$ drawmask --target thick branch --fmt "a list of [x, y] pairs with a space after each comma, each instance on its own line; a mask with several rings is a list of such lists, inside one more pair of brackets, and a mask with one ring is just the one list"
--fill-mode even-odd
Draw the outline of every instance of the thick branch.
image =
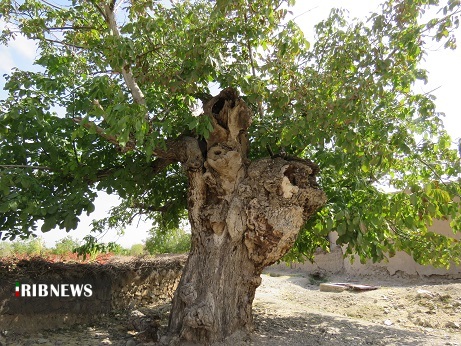
[[198, 92], [194, 94], [192, 94], [193, 97], [202, 101], [202, 104], [205, 104], [213, 98], [213, 96], [211, 94], [203, 92]]
[[161, 158], [158, 158], [152, 162], [150, 166], [151, 166], [153, 175], [158, 173], [167, 167], [171, 164], [175, 162], [174, 160], [170, 160]]
[[114, 11], [116, 0], [111, 0], [110, 4], [109, 5], [109, 9], [112, 11]]
[[[131, 71], [131, 67], [125, 63], [121, 70], [124, 80], [132, 95], [134, 100], [138, 104], [144, 105], [146, 104], [144, 96], [135, 79]], [[113, 9], [113, 2], [110, 4], [105, 4], [105, 11], [108, 24], [111, 30], [113, 35], [120, 38], [120, 35], [115, 18], [115, 15]]]
[[[96, 178], [87, 182], [91, 183], [95, 183], [103, 179], [108, 178], [113, 174], [119, 170], [127, 168], [123, 165], [117, 165], [119, 166], [115, 166], [103, 169], [98, 170], [96, 174]], [[174, 161], [159, 158], [154, 160], [154, 161], [150, 163], [150, 167], [152, 168], [152, 171], [150, 172], [153, 176], [157, 174], [174, 162]]]
[[187, 170], [198, 170], [202, 168], [204, 161], [203, 155], [201, 150], [199, 144], [198, 140], [192, 137], [183, 136], [173, 140], [166, 140], [166, 149], [155, 148], [153, 154], [161, 159], [166, 160], [163, 164], [175, 162], [179, 162], [183, 164]]
[[[186, 169], [198, 170], [202, 167], [204, 160], [202, 152], [200, 148], [198, 140], [192, 137], [182, 136], [175, 139], [171, 139], [166, 141], [165, 149], [158, 148], [154, 148], [153, 155], [159, 158], [152, 162], [151, 166], [155, 172], [158, 172], [165, 168], [173, 162], [179, 162], [185, 165]], [[116, 136], [107, 134], [104, 129], [92, 122], [86, 122], [82, 124], [83, 119], [79, 117], [71, 118], [75, 123], [80, 124], [87, 129], [96, 131], [98, 135], [116, 146], [121, 152], [125, 153], [135, 148], [135, 143], [132, 141], [128, 141], [125, 147], [121, 147]]]

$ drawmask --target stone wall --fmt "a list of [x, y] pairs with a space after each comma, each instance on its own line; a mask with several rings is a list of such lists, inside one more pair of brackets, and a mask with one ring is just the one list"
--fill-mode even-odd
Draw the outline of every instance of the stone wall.
[[[38, 259], [6, 263], [0, 262], [0, 329], [17, 330], [26, 331], [55, 328], [94, 321], [100, 316], [119, 310], [132, 309], [141, 306], [163, 303], [171, 299], [179, 281], [186, 259], [185, 255], [135, 258], [128, 259], [120, 258], [103, 265], [97, 264], [65, 263], [52, 263]], [[91, 297], [49, 297], [15, 297], [15, 286], [17, 282], [21, 284], [50, 284], [55, 285], [64, 284], [91, 285], [92, 293]]]

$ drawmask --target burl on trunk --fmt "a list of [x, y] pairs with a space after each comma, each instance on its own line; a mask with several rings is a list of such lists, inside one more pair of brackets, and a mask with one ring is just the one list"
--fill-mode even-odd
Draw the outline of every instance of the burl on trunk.
[[261, 283], [260, 275], [263, 269], [280, 259], [292, 246], [302, 225], [326, 200], [326, 196], [318, 187], [315, 181], [315, 175], [318, 171], [317, 166], [307, 160], [290, 160], [282, 157], [262, 159], [251, 162], [247, 159], [248, 145], [247, 130], [251, 122], [251, 111], [233, 88], [227, 88], [204, 105], [204, 116], [210, 116], [214, 129], [206, 142], [206, 153], [202, 155], [198, 142], [189, 144], [187, 169], [189, 178], [189, 218], [192, 230], [192, 248], [173, 302], [169, 325], [169, 334], [175, 341], [189, 341], [203, 344], [219, 341], [235, 333], [250, 333], [253, 327], [252, 304], [256, 289]]

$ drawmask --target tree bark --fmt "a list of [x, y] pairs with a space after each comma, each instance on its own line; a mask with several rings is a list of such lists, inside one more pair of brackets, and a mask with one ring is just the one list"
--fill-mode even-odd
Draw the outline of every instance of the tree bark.
[[[319, 190], [315, 181], [316, 166], [308, 161], [279, 158], [263, 159], [251, 162], [247, 159], [248, 142], [246, 132], [251, 122], [251, 114], [244, 101], [239, 98], [235, 90], [227, 88], [204, 105], [205, 116], [209, 116], [215, 128], [208, 139], [202, 166], [189, 168], [189, 197], [188, 202], [189, 216], [192, 232], [192, 245], [190, 254], [173, 301], [169, 324], [169, 333], [172, 343], [186, 341], [201, 344], [213, 343], [230, 336], [250, 333], [253, 329], [252, 304], [256, 289], [261, 283], [260, 275], [263, 269], [279, 260], [292, 246], [302, 225], [326, 200], [325, 194]], [[197, 160], [197, 153], [190, 153]]]

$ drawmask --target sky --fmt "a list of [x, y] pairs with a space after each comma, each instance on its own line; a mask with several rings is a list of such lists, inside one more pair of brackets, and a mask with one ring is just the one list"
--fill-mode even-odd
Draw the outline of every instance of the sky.
[[[461, 80], [461, 48], [455, 51], [440, 49], [440, 43], [429, 43], [429, 51], [422, 66], [429, 71], [429, 83], [425, 85], [421, 83], [415, 87], [415, 91], [425, 93], [434, 90], [432, 93], [436, 98], [437, 111], [445, 113], [443, 120], [444, 124], [452, 138], [456, 139], [461, 137], [461, 117], [459, 113], [461, 108], [460, 86]], [[372, 12], [379, 11], [379, 4], [383, 1], [375, 0], [351, 0], [347, 1], [319, 0], [298, 0], [296, 5], [291, 10], [296, 21], [303, 30], [308, 40], [313, 42], [313, 26], [327, 17], [331, 9], [335, 7], [341, 7], [347, 9], [352, 17], [363, 18]], [[37, 52], [35, 44], [22, 36], [18, 36], [8, 47], [0, 45], [0, 100], [6, 95], [3, 89], [5, 82], [4, 73], [10, 73], [12, 68], [16, 67], [20, 69], [37, 71], [37, 67], [32, 65]], [[68, 235], [81, 240], [85, 235], [89, 234], [91, 220], [105, 217], [110, 208], [118, 204], [117, 197], [108, 195], [101, 192], [95, 203], [96, 211], [88, 217], [81, 215], [81, 221], [78, 228], [68, 233], [62, 230], [54, 230], [40, 235], [44, 240], [47, 246], [53, 246], [56, 241]], [[124, 247], [129, 247], [134, 244], [143, 242], [148, 236], [149, 224], [135, 218], [134, 224], [125, 230], [125, 235], [120, 235], [114, 229], [98, 236], [102, 242], [116, 241]], [[0, 29], [3, 24], [0, 18]]]

